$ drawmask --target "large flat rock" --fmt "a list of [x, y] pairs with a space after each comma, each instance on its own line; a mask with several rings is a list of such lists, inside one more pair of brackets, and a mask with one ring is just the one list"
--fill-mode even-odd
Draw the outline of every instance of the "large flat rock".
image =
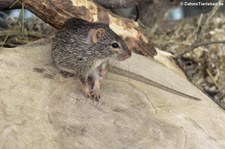
[[199, 90], [186, 80], [161, 64], [147, 58], [133, 54], [129, 60], [118, 64], [120, 67], [136, 73], [163, 84], [191, 95], [201, 98], [201, 101], [197, 101], [175, 95], [140, 82], [112, 74], [108, 74], [106, 79], [103, 80], [100, 101], [96, 102], [84, 97], [80, 89], [81, 86], [79, 81], [73, 78], [63, 78], [52, 64], [50, 52], [51, 46], [51, 42], [47, 41], [42, 41], [11, 49], [4, 48], [0, 49], [0, 149], [29, 149], [33, 148], [44, 149], [60, 149], [64, 148], [69, 149], [160, 149], [225, 149], [225, 116], [224, 111]]

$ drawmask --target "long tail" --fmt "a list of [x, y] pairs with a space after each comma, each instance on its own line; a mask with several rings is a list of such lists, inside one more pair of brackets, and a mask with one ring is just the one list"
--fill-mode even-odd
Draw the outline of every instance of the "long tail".
[[179, 91], [175, 90], [163, 85], [149, 79], [143, 77], [139, 75], [128, 71], [114, 66], [109, 66], [109, 71], [115, 74], [120, 75], [125, 77], [130, 78], [134, 80], [139, 81], [146, 84], [156, 87], [160, 89], [162, 89], [168, 92], [173, 93], [177, 95], [181, 96], [195, 100], [200, 100], [202, 99], [186, 94]]

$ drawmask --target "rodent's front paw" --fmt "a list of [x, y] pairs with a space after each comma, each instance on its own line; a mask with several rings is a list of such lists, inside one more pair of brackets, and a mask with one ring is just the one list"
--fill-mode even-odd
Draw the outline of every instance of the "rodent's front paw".
[[90, 91], [90, 94], [93, 99], [97, 101], [99, 101], [100, 97], [100, 90], [97, 89], [97, 90], [94, 89]]
[[88, 86], [83, 86], [82, 90], [85, 96], [86, 97], [90, 97], [95, 100], [98, 101], [100, 98], [100, 89], [98, 88], [94, 88], [91, 90], [90, 91]]
[[90, 97], [91, 95], [88, 87], [86, 86], [85, 85], [82, 89], [83, 92], [86, 97]]
[[96, 80], [95, 80], [93, 88], [90, 92], [90, 94], [94, 100], [98, 101], [100, 98], [100, 83], [98, 79]]

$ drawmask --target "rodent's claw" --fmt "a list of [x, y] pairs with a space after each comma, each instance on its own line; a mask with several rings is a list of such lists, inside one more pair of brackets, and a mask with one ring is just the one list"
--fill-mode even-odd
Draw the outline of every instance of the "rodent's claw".
[[91, 95], [88, 87], [84, 86], [82, 89], [83, 92], [86, 97], [91, 97]]
[[95, 95], [91, 97], [93, 98], [93, 99], [97, 101], [99, 101], [100, 97], [100, 95]]
[[93, 88], [90, 92], [91, 97], [95, 100], [98, 101], [100, 98], [100, 91], [99, 90], [95, 90]]

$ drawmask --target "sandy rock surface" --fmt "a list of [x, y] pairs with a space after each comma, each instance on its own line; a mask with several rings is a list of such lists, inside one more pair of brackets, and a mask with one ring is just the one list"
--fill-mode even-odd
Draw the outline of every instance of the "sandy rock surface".
[[133, 54], [132, 58], [118, 65], [123, 68], [136, 73], [173, 88], [203, 99], [200, 101], [196, 101], [181, 97], [130, 79], [109, 73], [102, 83], [101, 98], [99, 102], [93, 101], [84, 97], [80, 89], [80, 85], [79, 81], [72, 78], [63, 78], [52, 64], [50, 54], [51, 42], [43, 41], [11, 49], [1, 48], [0, 51], [0, 140], [0, 149], [15, 149], [13, 148], [28, 149], [35, 148], [42, 149], [59, 149], [63, 148], [70, 149], [148, 149], [181, 149], [185, 148], [190, 149], [221, 149], [225, 148], [225, 114], [217, 105], [189, 82], [161, 64], [147, 58]]

